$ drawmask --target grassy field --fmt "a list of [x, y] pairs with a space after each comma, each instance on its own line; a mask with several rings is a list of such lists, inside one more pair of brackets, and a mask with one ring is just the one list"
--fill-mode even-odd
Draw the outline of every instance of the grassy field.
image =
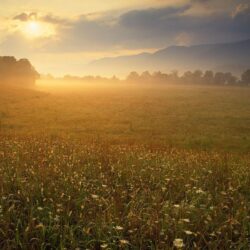
[[0, 249], [250, 249], [250, 88], [190, 86], [112, 85], [83, 85], [40, 82], [35, 89], [23, 89], [0, 86]]
[[86, 85], [82, 87], [68, 83], [64, 84], [54, 83], [51, 88], [48, 83], [39, 83], [36, 90], [16, 90], [5, 88], [0, 90], [0, 121], [2, 134], [34, 134], [55, 135], [77, 138], [96, 140], [112, 140], [147, 143], [171, 145], [175, 147], [227, 150], [248, 152], [250, 148], [250, 88], [182, 86], [138, 86], [132, 85], [128, 86], [124, 84], [116, 85]]

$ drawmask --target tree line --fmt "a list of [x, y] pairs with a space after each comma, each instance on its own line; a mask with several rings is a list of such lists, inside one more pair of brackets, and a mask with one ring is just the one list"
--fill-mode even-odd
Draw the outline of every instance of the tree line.
[[202, 72], [201, 70], [189, 71], [185, 72], [180, 76], [176, 70], [168, 74], [167, 73], [163, 73], [159, 71], [151, 74], [147, 71], [146, 71], [139, 75], [136, 71], [130, 73], [126, 79], [126, 81], [130, 82], [155, 83], [168, 83], [191, 84], [197, 84], [220, 85], [250, 85], [250, 69], [241, 74], [241, 78], [235, 77], [232, 73], [228, 72], [227, 73], [219, 72], [214, 73], [213, 71], [208, 71]]
[[[140, 74], [135, 71], [130, 73], [125, 79], [126, 80], [121, 80], [115, 76], [110, 78], [98, 76], [84, 76], [82, 77], [67, 75], [62, 78], [62, 80], [69, 81], [80, 81], [90, 83], [116, 83], [120, 82], [131, 83], [149, 83], [156, 84], [154, 83], [171, 84], [192, 84], [215, 85], [227, 85], [250, 86], [250, 69], [243, 73], [239, 78], [235, 76], [229, 72], [226, 73], [222, 72], [214, 72], [209, 70], [204, 72], [200, 70], [190, 71], [185, 72], [181, 75], [176, 71], [169, 73], [163, 73], [159, 71], [151, 74], [148, 70]], [[44, 78], [48, 79], [53, 79], [53, 76], [49, 75]]]
[[[67, 81], [76, 80], [87, 82], [99, 83], [103, 82], [110, 83], [122, 82], [133, 83], [153, 83], [186, 84], [197, 84], [220, 85], [241, 85], [246, 86], [250, 85], [250, 69], [242, 73], [242, 74], [239, 78], [235, 76], [229, 72], [226, 73], [222, 72], [214, 72], [209, 70], [202, 72], [201, 70], [189, 71], [186, 72], [181, 75], [178, 74], [178, 71], [174, 71], [170, 73], [163, 73], [159, 71], [151, 74], [148, 70], [140, 74], [136, 72], [132, 72], [127, 76], [125, 80], [121, 80], [114, 76], [111, 78], [107, 78], [99, 76], [90, 76], [78, 77], [67, 75], [62, 79]], [[11, 56], [2, 56], [0, 59], [0, 83], [3, 82], [20, 84], [27, 85], [33, 85], [39, 77], [38, 73], [27, 59], [16, 60], [16, 58]], [[53, 79], [53, 76], [49, 75], [48, 74], [47, 79]]]

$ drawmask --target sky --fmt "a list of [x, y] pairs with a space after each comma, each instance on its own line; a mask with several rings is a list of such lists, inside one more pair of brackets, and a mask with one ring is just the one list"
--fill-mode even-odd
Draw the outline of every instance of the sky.
[[199, 44], [220, 43], [238, 41], [250, 38], [250, 0], [244, 0], [125, 0], [102, 0], [93, 0], [89, 1], [77, 0], [72, 1], [64, 0], [1, 0], [0, 17], [0, 55], [11, 55], [17, 58], [28, 58], [39, 72], [45, 74], [49, 73], [58, 76], [69, 74], [74, 75], [88, 75], [85, 66], [90, 62], [105, 57], [136, 54], [144, 52], [152, 52], [170, 46], [187, 46]]

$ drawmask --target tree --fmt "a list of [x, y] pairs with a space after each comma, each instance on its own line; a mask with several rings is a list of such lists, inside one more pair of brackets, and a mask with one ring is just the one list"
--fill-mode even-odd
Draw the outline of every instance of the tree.
[[156, 71], [158, 72], [154, 72], [152, 76], [153, 80], [154, 81], [160, 83], [166, 83], [168, 80], [168, 75], [166, 74], [164, 74], [160, 71]]
[[214, 77], [214, 80], [215, 84], [222, 85], [224, 85], [226, 82], [225, 78], [224, 73], [220, 72], [217, 72]]
[[182, 81], [183, 83], [196, 84], [200, 84], [202, 81], [202, 76], [203, 74], [201, 70], [197, 70], [193, 72], [189, 71], [185, 72], [182, 77]]
[[202, 76], [203, 74], [201, 70], [197, 70], [193, 72], [193, 83], [196, 84], [200, 84], [202, 81]]
[[134, 71], [135, 72], [131, 72], [127, 77], [127, 81], [132, 82], [136, 82], [140, 80], [140, 77], [138, 73]]
[[179, 83], [180, 81], [179, 74], [178, 76], [178, 71], [175, 70], [171, 72], [168, 76], [169, 83], [174, 84], [175, 83]]
[[250, 83], [250, 69], [246, 71], [242, 74], [241, 79], [241, 83], [245, 85], [249, 85]]
[[187, 84], [191, 84], [193, 80], [193, 73], [190, 71], [188, 71], [184, 73], [182, 77], [182, 82], [186, 84], [189, 83]]
[[6, 83], [12, 83], [16, 84], [29, 85], [34, 84], [37, 78], [39, 78], [39, 74], [37, 72], [31, 64], [27, 59], [21, 59], [17, 61], [14, 57], [6, 56], [2, 57], [0, 57], [0, 81]]
[[237, 80], [237, 77], [233, 76], [232, 73], [228, 72], [226, 73], [224, 73], [225, 84], [224, 82], [224, 84], [232, 85], [236, 84]]
[[149, 82], [153, 79], [152, 78], [151, 74], [147, 71], [146, 71], [142, 73], [140, 79], [141, 77], [141, 81], [145, 82]]
[[213, 84], [214, 82], [214, 75], [213, 71], [206, 71], [203, 76], [203, 83], [206, 84]]

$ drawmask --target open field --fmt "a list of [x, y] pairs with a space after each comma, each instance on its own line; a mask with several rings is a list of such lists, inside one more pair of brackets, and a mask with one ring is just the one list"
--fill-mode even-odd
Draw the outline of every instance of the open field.
[[176, 147], [241, 151], [250, 151], [250, 88], [190, 86], [175, 86], [129, 85], [122, 84], [118, 85], [85, 85], [81, 87], [68, 82], [69, 87], [60, 83], [54, 83], [51, 88], [44, 82], [38, 84], [37, 91], [29, 90], [14, 90], [6, 88], [0, 90], [0, 120], [2, 134], [34, 134], [55, 135], [94, 140], [112, 140], [172, 145]]
[[250, 243], [250, 103], [250, 88], [193, 86], [107, 85], [62, 86], [59, 82], [52, 86], [42, 82], [33, 90], [0, 86], [0, 249], [198, 249], [250, 249]]

